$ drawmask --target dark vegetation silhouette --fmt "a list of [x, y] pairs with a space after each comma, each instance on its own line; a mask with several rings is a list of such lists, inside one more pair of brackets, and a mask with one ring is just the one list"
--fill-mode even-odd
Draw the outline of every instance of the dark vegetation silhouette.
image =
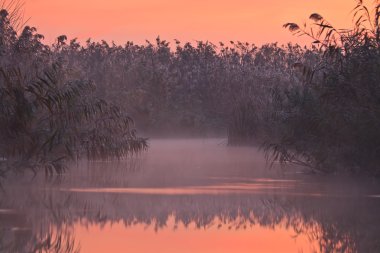
[[294, 55], [289, 52], [298, 52], [303, 50], [298, 46], [279, 47], [275, 44], [264, 46], [260, 48], [248, 43], [232, 42], [228, 46], [221, 43], [219, 47], [209, 42], [199, 41], [194, 45], [177, 41], [174, 50], [167, 41], [162, 40], [158, 37], [154, 43], [148, 42], [144, 45], [136, 45], [128, 41], [124, 46], [110, 45], [106, 42], [97, 43], [88, 40], [83, 47], [75, 39], [69, 42], [61, 40], [59, 44], [54, 45], [58, 55], [69, 59], [71, 65], [83, 71], [87, 77], [97, 82], [98, 88], [98, 94], [107, 100], [111, 100], [127, 110], [135, 120], [138, 127], [151, 135], [160, 134], [172, 134], [177, 133], [191, 135], [206, 135], [212, 133], [224, 134], [228, 125], [235, 106], [244, 97], [252, 97], [256, 92], [262, 92], [278, 81], [285, 82], [291, 77], [287, 71], [289, 65], [294, 65], [300, 56]]
[[376, 1], [372, 11], [361, 1], [356, 1], [357, 5], [353, 11], [353, 19], [354, 27], [350, 29], [337, 29], [320, 15], [315, 13], [310, 16], [311, 26], [305, 25], [301, 27], [294, 23], [288, 23], [283, 25], [296, 35], [311, 37], [318, 48], [320, 58], [312, 64], [303, 60], [293, 66], [302, 71], [303, 81], [299, 83], [294, 83], [289, 87], [282, 87], [272, 96], [274, 100], [270, 104], [272, 108], [271, 124], [272, 128], [264, 142], [264, 148], [272, 158], [285, 162], [296, 162], [309, 166], [315, 170], [326, 172], [343, 171], [366, 173], [379, 175], [380, 149], [380, 46], [380, 2]]
[[63, 37], [58, 38], [57, 44], [52, 48], [47, 46], [42, 43], [43, 36], [37, 33], [34, 27], [25, 26], [20, 34], [16, 33], [17, 22], [18, 2], [9, 2], [14, 8], [14, 12], [8, 12], [5, 8], [0, 11], [0, 137], [0, 177], [4, 177], [9, 172], [21, 172], [28, 168], [36, 173], [40, 168], [48, 174], [61, 173], [66, 169], [65, 162], [70, 159], [77, 159], [84, 156], [90, 159], [97, 159], [120, 158], [133, 153], [139, 152], [147, 147], [146, 139], [137, 137], [133, 125], [132, 119], [121, 109], [96, 95], [96, 85], [77, 68], [71, 65], [68, 58], [61, 54], [60, 46], [63, 42]]
[[0, 62], [1, 76], [1, 138], [0, 155], [4, 156], [0, 172], [28, 167], [36, 171], [40, 166], [49, 172], [63, 170], [62, 159], [86, 154], [89, 158], [119, 157], [146, 148], [146, 140], [136, 137], [131, 118], [122, 113], [126, 110], [135, 121], [138, 129], [149, 135], [164, 134], [179, 134], [207, 136], [211, 134], [228, 135], [229, 145], [257, 144], [262, 146], [270, 160], [286, 163], [291, 162], [310, 167], [314, 171], [331, 172], [340, 171], [379, 174], [380, 146], [379, 19], [379, 3], [371, 10], [361, 1], [356, 1], [357, 5], [353, 12], [354, 27], [350, 29], [337, 29], [320, 15], [315, 13], [310, 16], [311, 26], [299, 26], [294, 23], [288, 23], [284, 26], [296, 34], [311, 37], [314, 43], [310, 48], [291, 44], [279, 46], [275, 43], [258, 47], [252, 44], [232, 41], [216, 45], [210, 42], [197, 41], [196, 45], [175, 40], [174, 46], [158, 37], [154, 43], [148, 41], [141, 46], [129, 41], [124, 46], [88, 40], [83, 45], [75, 39], [69, 41], [65, 35], [59, 36], [51, 47], [43, 43], [43, 36], [32, 27], [27, 26], [17, 34], [15, 28], [20, 26], [17, 14], [10, 14], [3, 8], [1, 15], [0, 47], [2, 56]]

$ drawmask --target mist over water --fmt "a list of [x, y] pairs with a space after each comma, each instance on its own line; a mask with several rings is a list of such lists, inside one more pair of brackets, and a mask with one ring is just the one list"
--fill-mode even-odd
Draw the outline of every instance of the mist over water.
[[290, 166], [282, 168], [275, 165], [269, 170], [263, 153], [254, 147], [228, 147], [225, 139], [155, 139], [150, 141], [150, 149], [125, 161], [93, 162], [82, 161], [71, 165], [71, 169], [60, 177], [45, 178], [42, 174], [32, 179], [29, 175], [14, 180], [10, 178], [3, 186], [0, 203], [0, 244], [3, 252], [29, 252], [50, 240], [50, 245], [59, 242], [59, 252], [157, 252], [374, 252], [380, 250], [378, 235], [380, 231], [380, 197], [380, 188], [375, 180], [344, 177], [309, 175], [303, 169]]

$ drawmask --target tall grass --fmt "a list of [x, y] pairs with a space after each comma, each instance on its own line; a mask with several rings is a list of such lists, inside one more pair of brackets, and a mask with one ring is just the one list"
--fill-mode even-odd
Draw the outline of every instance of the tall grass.
[[146, 140], [136, 136], [132, 119], [118, 107], [96, 96], [96, 84], [72, 67], [65, 57], [55, 54], [52, 49], [42, 43], [43, 36], [37, 33], [35, 28], [26, 26], [19, 35], [14, 29], [12, 17], [4, 8], [0, 13], [0, 51], [2, 55], [0, 62], [0, 154], [2, 158], [0, 162], [0, 176], [4, 176], [9, 172], [21, 172], [29, 168], [35, 173], [42, 168], [47, 174], [62, 173], [65, 169], [65, 161], [85, 156], [90, 159], [107, 159], [111, 157], [119, 158], [147, 148]]
[[[3, 99], [5, 108], [13, 103], [12, 112], [4, 108], [3, 116], [8, 118], [20, 111], [16, 122], [3, 121], [4, 129], [13, 129], [13, 123], [29, 134], [38, 121], [46, 132], [39, 135], [37, 143], [58, 142], [57, 150], [67, 146], [72, 148], [66, 155], [78, 154], [106, 158], [110, 154], [121, 156], [147, 146], [144, 140], [137, 138], [132, 129], [132, 120], [121, 112], [127, 110], [140, 129], [148, 133], [161, 133], [172, 134], [176, 132], [204, 135], [209, 132], [222, 134], [227, 132], [230, 145], [261, 144], [272, 159], [306, 165], [316, 171], [335, 171], [339, 169], [375, 173], [379, 146], [378, 128], [379, 64], [379, 4], [372, 11], [359, 0], [354, 10], [354, 25], [352, 29], [337, 29], [317, 12], [310, 16], [311, 25], [300, 26], [295, 23], [288, 23], [284, 26], [297, 35], [310, 36], [313, 42], [311, 48], [289, 44], [281, 47], [275, 43], [258, 47], [253, 44], [233, 41], [216, 45], [209, 42], [183, 43], [176, 40], [174, 45], [158, 37], [156, 41], [138, 45], [130, 41], [123, 45], [110, 44], [105, 41], [97, 42], [89, 40], [82, 44], [75, 39], [69, 40], [65, 35], [59, 36], [51, 47], [43, 43], [43, 37], [35, 28], [26, 26], [18, 34], [11, 24], [8, 12], [2, 12], [0, 38]], [[14, 150], [33, 149], [22, 137], [16, 137], [22, 140]], [[9, 158], [12, 152], [4, 146], [1, 154]], [[17, 95], [7, 87], [18, 87]], [[41, 117], [45, 112], [50, 115], [48, 120]], [[49, 153], [44, 145], [41, 150], [43, 154]], [[60, 123], [69, 127], [59, 128]], [[53, 81], [49, 76], [57, 76]]]
[[250, 94], [257, 92], [263, 93], [269, 87], [268, 83], [283, 82], [287, 83], [293, 79], [292, 74], [288, 72], [289, 66], [297, 62], [302, 56], [303, 49], [296, 45], [288, 45], [281, 48], [275, 44], [267, 45], [259, 48], [251, 44], [233, 41], [226, 45], [222, 43], [218, 46], [208, 42], [199, 41], [196, 45], [177, 41], [174, 48], [167, 41], [157, 38], [155, 43], [148, 42], [143, 45], [138, 45], [128, 42], [124, 46], [110, 45], [105, 42], [100, 43], [89, 41], [84, 45], [79, 44], [76, 40], [57, 42], [55, 54], [65, 57], [86, 76], [95, 81], [98, 88], [98, 95], [111, 100], [129, 111], [140, 128], [150, 133], [158, 132], [165, 133], [171, 133], [179, 131], [201, 134], [207, 132], [224, 132], [230, 122], [231, 116], [234, 109], [240, 101], [241, 95], [246, 92]]
[[310, 27], [306, 26], [301, 27], [294, 23], [288, 23], [284, 26], [296, 34], [310, 36], [313, 40], [322, 56], [315, 66], [301, 62], [294, 66], [303, 72], [304, 82], [280, 89], [271, 105], [275, 113], [271, 119], [275, 134], [270, 133], [268, 138], [264, 141], [264, 148], [272, 158], [284, 162], [297, 162], [308, 166], [317, 171], [329, 172], [344, 171], [366, 173], [379, 175], [380, 149], [380, 78], [379, 74], [380, 64], [379, 15], [379, 2], [376, 3], [371, 15], [370, 8], [364, 5], [363, 1], [358, 1], [353, 13], [354, 27], [350, 29], [337, 29], [319, 14], [314, 13], [310, 17], [313, 23]]

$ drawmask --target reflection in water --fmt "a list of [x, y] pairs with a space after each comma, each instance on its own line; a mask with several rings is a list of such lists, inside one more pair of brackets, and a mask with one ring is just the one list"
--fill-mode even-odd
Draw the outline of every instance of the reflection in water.
[[[312, 242], [304, 235], [297, 235], [296, 231], [281, 224], [274, 228], [264, 227], [236, 220], [232, 225], [215, 218], [208, 226], [199, 228], [193, 221], [189, 224], [185, 225], [173, 215], [168, 218], [165, 228], [156, 230], [151, 226], [139, 223], [126, 228], [122, 222], [112, 224], [108, 223], [102, 226], [94, 224], [89, 225], [88, 229], [83, 229], [83, 224], [76, 224], [77, 238], [79, 238], [85, 247], [83, 247], [84, 252], [107, 252], [107, 249], [112, 252], [123, 252], [121, 248], [128, 249], [132, 252], [153, 252], [153, 249], [161, 249], [157, 252], [166, 252], [170, 253], [179, 252], [216, 252], [220, 253], [227, 252], [297, 252], [302, 248], [306, 252], [312, 252], [313, 249], [318, 249], [318, 245]], [[118, 245], [114, 248], [107, 245]], [[94, 240], [94, 238], [99, 238], [99, 240]], [[275, 237], [275, 243], [273, 243]]]
[[48, 252], [61, 253], [73, 253], [80, 252], [80, 248], [73, 234], [73, 230], [64, 226], [56, 227], [53, 229], [53, 224], [45, 226], [47, 224], [40, 224], [40, 230], [34, 230], [30, 227], [25, 217], [26, 213], [21, 213], [11, 210], [7, 210], [7, 212], [2, 212], [0, 215], [0, 252], [43, 252], [50, 253]]
[[292, 173], [293, 169], [281, 172], [262, 170], [266, 163], [253, 148], [229, 148], [219, 145], [220, 141], [182, 141], [154, 141], [149, 152], [128, 162], [79, 164], [66, 176], [50, 181], [40, 178], [9, 181], [4, 184], [5, 192], [0, 193], [0, 252], [194, 252], [379, 252], [380, 206], [378, 182], [361, 182], [357, 180], [320, 178]]
[[251, 194], [256, 193], [262, 192], [266, 190], [273, 189], [279, 189], [283, 190], [288, 187], [283, 185], [261, 184], [249, 184], [241, 183], [239, 184], [227, 184], [219, 185], [197, 186], [193, 187], [161, 188], [76, 188], [64, 189], [62, 188], [59, 190], [64, 191], [88, 193], [119, 193], [140, 194], [163, 195], [185, 195], [208, 194], [216, 194], [251, 193]]

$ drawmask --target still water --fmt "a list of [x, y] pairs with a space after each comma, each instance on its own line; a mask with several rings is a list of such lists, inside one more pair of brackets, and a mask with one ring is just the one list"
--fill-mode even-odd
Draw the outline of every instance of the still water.
[[9, 179], [2, 184], [3, 190], [0, 194], [0, 252], [83, 252], [87, 253], [108, 252], [119, 253], [125, 252], [142, 253], [161, 252], [165, 253], [282, 252], [367, 252], [380, 252], [380, 181], [372, 179], [316, 175], [307, 174], [302, 168], [291, 167], [281, 168], [276, 165], [268, 170], [263, 153], [252, 147], [227, 147], [224, 139], [197, 139], [193, 140], [151, 140], [149, 151], [124, 161], [102, 162], [83, 161], [70, 165], [71, 169], [63, 176], [47, 178], [42, 175], [33, 178], [29, 175]]

